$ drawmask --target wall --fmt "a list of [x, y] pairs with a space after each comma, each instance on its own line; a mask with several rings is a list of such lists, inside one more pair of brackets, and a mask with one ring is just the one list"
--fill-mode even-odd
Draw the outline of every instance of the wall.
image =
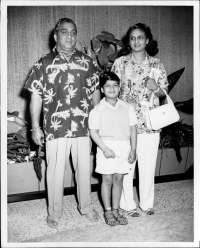
[[[74, 19], [78, 28], [78, 48], [82, 42], [89, 46], [91, 39], [104, 30], [113, 33], [117, 39], [122, 38], [129, 26], [135, 23], [142, 22], [148, 24], [151, 28], [155, 38], [158, 42], [160, 51], [156, 57], [161, 58], [165, 65], [168, 74], [169, 74], [185, 66], [185, 71], [177, 85], [173, 89], [170, 94], [174, 101], [184, 101], [193, 97], [193, 7], [184, 6], [8, 6], [7, 13], [8, 20], [7, 29], [7, 50], [8, 54], [7, 73], [7, 90], [8, 94], [7, 99], [8, 112], [19, 111], [20, 117], [24, 117], [27, 106], [26, 98], [22, 93], [22, 89], [28, 74], [36, 61], [49, 50], [50, 39], [49, 41], [50, 34], [58, 18], [67, 17]], [[8, 132], [12, 132], [14, 128], [9, 122], [8, 127]], [[186, 116], [189, 122], [192, 122], [192, 116]]]
[[[43, 160], [41, 165], [42, 169], [42, 177], [41, 182], [39, 182], [34, 171], [34, 167], [32, 162], [24, 163], [8, 164], [7, 177], [8, 177], [7, 192], [8, 195], [28, 192], [41, 191], [46, 189], [46, 166]], [[193, 163], [193, 148], [189, 147], [181, 148], [181, 153], [182, 159], [181, 163], [178, 162], [175, 153], [174, 149], [169, 149], [159, 150], [158, 153], [157, 161], [156, 165], [155, 176], [159, 176], [174, 175], [184, 173], [188, 170]], [[65, 172], [64, 187], [74, 187], [74, 175], [72, 171], [71, 166], [67, 166]], [[99, 184], [100, 175], [95, 172], [95, 158], [91, 155], [91, 172], [92, 170], [91, 184]], [[135, 172], [134, 179], [138, 178]]]

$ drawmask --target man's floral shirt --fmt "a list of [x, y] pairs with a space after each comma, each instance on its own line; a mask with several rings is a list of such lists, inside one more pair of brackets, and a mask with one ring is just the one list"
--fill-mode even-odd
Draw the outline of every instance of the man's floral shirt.
[[[150, 56], [146, 53], [145, 59], [143, 60], [141, 64], [137, 64], [132, 55], [133, 54], [129, 54], [125, 56], [120, 57], [115, 60], [111, 70], [117, 74], [120, 79], [121, 85], [121, 89], [119, 98], [125, 101], [130, 103], [134, 107], [138, 121], [137, 130], [138, 133], [149, 133], [160, 132], [160, 130], [156, 131], [150, 130], [146, 127], [145, 106], [141, 104], [141, 101], [146, 101], [148, 102], [151, 96], [152, 92], [145, 87], [145, 78], [150, 75], [151, 69], [154, 68], [159, 70], [159, 77], [157, 83], [161, 88], [166, 88], [168, 85], [166, 71], [164, 66], [160, 59], [156, 58]], [[159, 106], [159, 98], [154, 95], [152, 108]]]
[[38, 60], [32, 70], [24, 87], [32, 93], [36, 94], [42, 98], [43, 104], [43, 128], [45, 135], [45, 140], [47, 141], [62, 137], [80, 137], [89, 136], [88, 121], [88, 116], [92, 106], [92, 95], [96, 89], [99, 89], [99, 74], [95, 62], [87, 55], [77, 50], [72, 56], [69, 62], [61, 56], [55, 47], [53, 50]]

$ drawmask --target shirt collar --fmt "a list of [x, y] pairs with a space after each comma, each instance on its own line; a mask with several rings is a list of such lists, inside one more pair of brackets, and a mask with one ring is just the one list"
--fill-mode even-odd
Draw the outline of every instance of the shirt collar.
[[[150, 57], [146, 51], [145, 52], [145, 56], [142, 62], [141, 61], [141, 65], [143, 61], [144, 62], [146, 63], [149, 59], [149, 57]], [[134, 58], [131, 52], [129, 55], [129, 57], [132, 62], [133, 60], [135, 64], [136, 63], [137, 65], [137, 63]]]
[[127, 107], [126, 103], [118, 98], [118, 100], [114, 108], [111, 104], [110, 105], [107, 101], [106, 103], [105, 97], [100, 101], [99, 105], [99, 109], [101, 110], [106, 107], [108, 107], [112, 108], [117, 109], [119, 105], [123, 105], [123, 106]]
[[[75, 48], [75, 53], [72, 55], [75, 55], [79, 57], [80, 59], [82, 57], [83, 53], [80, 51], [76, 49], [78, 48]], [[59, 53], [56, 46], [52, 49], [53, 53], [54, 51], [55, 57], [59, 55]]]

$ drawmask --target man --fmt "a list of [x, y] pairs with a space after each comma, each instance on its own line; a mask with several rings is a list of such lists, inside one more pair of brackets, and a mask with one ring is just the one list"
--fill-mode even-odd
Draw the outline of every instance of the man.
[[[41, 58], [36, 63], [31, 72], [24, 87], [31, 92], [30, 112], [32, 121], [32, 139], [37, 145], [42, 146], [45, 139], [46, 143], [47, 177], [48, 207], [48, 215], [46, 220], [48, 225], [53, 228], [57, 227], [63, 211], [63, 194], [65, 166], [71, 152], [72, 156], [73, 166], [75, 171], [77, 186], [78, 208], [81, 214], [86, 216], [91, 221], [97, 221], [99, 217], [97, 212], [93, 208], [91, 197], [90, 149], [91, 151], [91, 145], [88, 128], [88, 115], [92, 107], [96, 105], [100, 101], [99, 80], [98, 72], [93, 60], [88, 56], [75, 48], [77, 39], [77, 27], [73, 20], [66, 18], [62, 18], [57, 23], [54, 30], [54, 37], [56, 44], [53, 50]], [[39, 126], [41, 109], [43, 113], [43, 132]]]

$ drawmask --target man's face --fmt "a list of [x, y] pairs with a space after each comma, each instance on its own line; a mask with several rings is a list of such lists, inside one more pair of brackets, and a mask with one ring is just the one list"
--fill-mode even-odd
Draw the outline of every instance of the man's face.
[[56, 42], [58, 47], [64, 52], [68, 52], [73, 50], [75, 48], [77, 39], [77, 32], [75, 27], [74, 24], [65, 22], [59, 26], [59, 28], [56, 35], [55, 33], [54, 36], [54, 38]]

